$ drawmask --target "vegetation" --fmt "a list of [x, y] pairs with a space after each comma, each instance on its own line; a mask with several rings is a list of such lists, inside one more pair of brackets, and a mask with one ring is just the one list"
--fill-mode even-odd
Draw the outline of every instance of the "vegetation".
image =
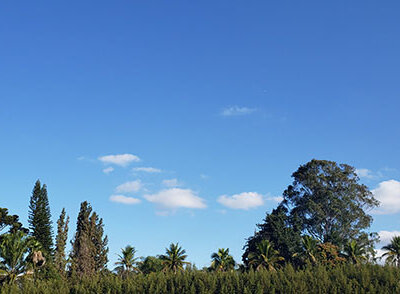
[[53, 251], [53, 237], [51, 220], [51, 216], [48, 198], [46, 185], [41, 186], [40, 180], [37, 180], [34, 187], [30, 201], [29, 210], [29, 220], [31, 235], [41, 244], [42, 248], [48, 257], [52, 255]]
[[216, 251], [211, 255], [212, 261], [210, 268], [211, 270], [218, 271], [223, 271], [221, 272], [229, 271], [234, 269], [236, 263], [233, 258], [229, 253], [229, 248], [225, 249], [226, 248], [220, 248], [217, 253]]
[[186, 251], [177, 243], [171, 243], [164, 255], [137, 257], [135, 247], [128, 245], [122, 249], [113, 271], [107, 270], [108, 256], [108, 239], [104, 232], [103, 221], [87, 201], [81, 202], [71, 252], [66, 253], [69, 225], [69, 219], [64, 208], [57, 222], [57, 231], [54, 248], [51, 217], [46, 185], [36, 182], [31, 196], [29, 208], [29, 230], [24, 228], [17, 215], [11, 215], [6, 208], [0, 208], [0, 293], [276, 293], [400, 293], [398, 278], [400, 274], [400, 236], [394, 237], [388, 245], [383, 247], [386, 266], [376, 264], [375, 249], [378, 234], [368, 231], [373, 218], [366, 212], [379, 204], [367, 187], [359, 183], [354, 167], [329, 161], [312, 160], [293, 173], [293, 182], [283, 193], [283, 201], [265, 217], [263, 223], [257, 225], [258, 230], [248, 238], [244, 247], [243, 264], [237, 265], [227, 248], [220, 248], [212, 254], [210, 267], [198, 270], [187, 261]]

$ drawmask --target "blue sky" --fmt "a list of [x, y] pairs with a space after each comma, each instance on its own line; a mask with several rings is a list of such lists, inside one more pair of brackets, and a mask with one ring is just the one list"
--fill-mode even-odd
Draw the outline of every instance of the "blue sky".
[[380, 232], [385, 241], [399, 230], [400, 210], [400, 99], [400, 29], [398, 1], [246, 1], [6, 1], [0, 3], [0, 175], [1, 181], [0, 206], [8, 208], [26, 223], [29, 198], [36, 178], [47, 184], [54, 222], [64, 206], [71, 218], [71, 237], [81, 201], [88, 200], [103, 219], [109, 240], [111, 262], [115, 261], [118, 250], [128, 244], [135, 246], [140, 256], [161, 254], [171, 242], [179, 242], [187, 251], [189, 260], [201, 267], [209, 264], [211, 253], [222, 247], [229, 247], [236, 260], [240, 260], [245, 239], [254, 232], [256, 224], [274, 207], [298, 166], [314, 158], [347, 163], [358, 168], [361, 178], [382, 202], [381, 210], [374, 212], [373, 230]]

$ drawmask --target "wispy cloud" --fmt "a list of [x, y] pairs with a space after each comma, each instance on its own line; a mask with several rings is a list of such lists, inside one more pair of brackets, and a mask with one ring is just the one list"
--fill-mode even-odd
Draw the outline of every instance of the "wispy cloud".
[[108, 168], [104, 168], [103, 171], [102, 169], [103, 173], [108, 174], [114, 171], [114, 168], [112, 167], [106, 167]]
[[372, 179], [378, 179], [383, 177], [383, 175], [382, 171], [374, 172], [368, 169], [364, 168], [359, 168], [361, 169], [356, 169], [355, 172], [359, 177], [359, 178]]
[[380, 201], [380, 206], [372, 212], [375, 214], [392, 214], [400, 212], [400, 182], [395, 180], [390, 180], [386, 181], [380, 182], [377, 188], [371, 191], [374, 195], [376, 199]]
[[193, 191], [189, 189], [172, 188], [170, 189], [162, 190], [155, 194], [148, 194], [143, 197], [148, 201], [156, 204], [160, 207], [164, 209], [192, 208], [193, 209], [201, 209], [206, 207], [205, 200], [201, 198]]
[[220, 114], [223, 116], [238, 116], [247, 115], [253, 113], [257, 110], [256, 108], [252, 108], [236, 106], [229, 106], [231, 107], [224, 108], [221, 112]]
[[126, 166], [130, 164], [132, 162], [139, 162], [140, 160], [141, 159], [137, 156], [132, 154], [118, 154], [114, 155], [110, 155], [102, 156], [98, 158], [101, 162], [108, 164], [113, 164], [121, 166]]
[[118, 193], [131, 193], [138, 192], [142, 187], [143, 186], [140, 180], [136, 180], [134, 181], [130, 181], [122, 184], [116, 187], [115, 191]]
[[111, 195], [109, 199], [112, 202], [120, 203], [125, 204], [131, 205], [135, 204], [139, 204], [141, 201], [141, 200], [136, 198], [124, 196], [125, 195]]
[[176, 187], [181, 186], [181, 182], [180, 184], [176, 178], [172, 178], [174, 179], [166, 179], [162, 181], [162, 184], [167, 187]]
[[161, 171], [161, 169], [150, 167], [138, 167], [131, 169], [136, 172], [140, 172], [153, 173], [160, 173]]
[[234, 209], [249, 210], [249, 209], [258, 207], [263, 205], [264, 203], [264, 199], [263, 195], [260, 194], [255, 192], [244, 192], [239, 194], [235, 194], [231, 196], [223, 195], [219, 197], [218, 197], [217, 201], [221, 204], [229, 208]]

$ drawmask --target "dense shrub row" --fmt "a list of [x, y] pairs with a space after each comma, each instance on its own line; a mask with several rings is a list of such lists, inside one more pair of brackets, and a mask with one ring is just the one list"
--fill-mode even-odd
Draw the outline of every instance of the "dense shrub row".
[[332, 267], [315, 266], [297, 270], [289, 265], [279, 270], [270, 272], [264, 270], [256, 272], [252, 271], [241, 273], [236, 271], [225, 272], [184, 271], [176, 273], [166, 273], [138, 274], [123, 278], [114, 274], [104, 274], [89, 278], [61, 280], [22, 280], [18, 283], [13, 285], [3, 285], [0, 290], [0, 294], [17, 293], [35, 294], [40, 293], [68, 293], [75, 294], [98, 293], [147, 293], [151, 294], [164, 293], [218, 293], [222, 294], [265, 293], [400, 293], [400, 269], [393, 267], [366, 264], [358, 266], [347, 264], [342, 266]]

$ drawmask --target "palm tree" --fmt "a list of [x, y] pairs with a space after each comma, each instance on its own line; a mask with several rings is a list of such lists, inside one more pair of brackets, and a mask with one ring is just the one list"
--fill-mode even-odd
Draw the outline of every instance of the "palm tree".
[[28, 237], [25, 233], [21, 231], [16, 232], [3, 235], [2, 236], [0, 244], [0, 280], [5, 280], [12, 284], [16, 280], [21, 276], [27, 273], [28, 267], [31, 266], [28, 261], [27, 254], [28, 256], [29, 251], [36, 247], [37, 247], [37, 242], [32, 238]]
[[136, 251], [134, 247], [127, 245], [125, 248], [121, 249], [121, 255], [118, 255], [118, 261], [114, 264], [118, 266], [114, 269], [114, 270], [118, 272], [120, 274], [125, 274], [131, 272], [138, 272], [139, 270], [136, 266], [138, 257], [137, 259], [135, 256]]
[[211, 267], [211, 269], [218, 271], [225, 271], [232, 270], [236, 264], [233, 258], [229, 253], [229, 248], [225, 249], [224, 248], [220, 248], [219, 250], [218, 248], [218, 252], [214, 252], [211, 256], [212, 260]]
[[354, 264], [358, 264], [363, 260], [367, 260], [365, 246], [358, 244], [356, 240], [352, 240], [345, 245], [344, 250], [344, 255], [346, 259]]
[[387, 246], [382, 247], [383, 250], [388, 251], [382, 255], [382, 258], [387, 257], [385, 263], [390, 264], [400, 267], [400, 236], [395, 236]]
[[180, 247], [178, 243], [174, 244], [175, 243], [171, 243], [169, 248], [166, 248], [166, 254], [159, 257], [162, 261], [164, 267], [164, 271], [168, 270], [172, 270], [175, 274], [178, 270], [182, 270], [184, 264], [189, 264], [189, 262], [184, 261], [187, 257], [187, 255], [185, 255], [186, 251]]
[[249, 264], [257, 270], [266, 269], [270, 271], [275, 271], [277, 266], [279, 262], [284, 260], [284, 258], [280, 256], [278, 251], [273, 248], [273, 243], [268, 240], [263, 240], [256, 245], [256, 252], [251, 252], [249, 255]]
[[306, 235], [302, 237], [302, 244], [303, 250], [302, 252], [293, 254], [293, 258], [298, 256], [304, 261], [308, 263], [315, 264], [317, 263], [317, 255], [318, 247], [317, 249], [318, 241], [310, 236]]

